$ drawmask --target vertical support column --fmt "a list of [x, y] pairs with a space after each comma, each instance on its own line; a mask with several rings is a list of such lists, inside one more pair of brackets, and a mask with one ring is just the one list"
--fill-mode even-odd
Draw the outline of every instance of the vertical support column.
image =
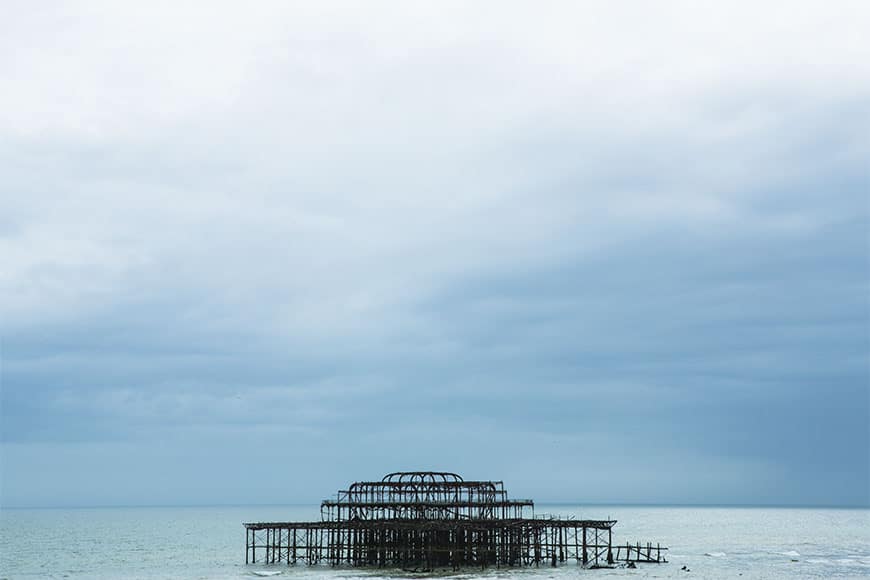
[[582, 529], [582, 563], [585, 567], [588, 563], [587, 542], [587, 527], [584, 525]]
[[[612, 551], [612, 529], [608, 527], [608, 542], [607, 563], [611, 565], [615, 562], [614, 561]], [[618, 554], [617, 557], [618, 559]]]
[[551, 564], [552, 568], [557, 566], [557, 548], [556, 544], [558, 539], [557, 536], [557, 531], [555, 527], [548, 527], [548, 543], [550, 547], [550, 556]]
[[575, 551], [574, 552], [574, 556], [578, 563], [581, 561], [581, 556], [579, 548], [578, 531], [576, 527], [573, 528], [574, 547]]
[[252, 559], [251, 561], [252, 563], [256, 563], [256, 529], [252, 529], [251, 546]]

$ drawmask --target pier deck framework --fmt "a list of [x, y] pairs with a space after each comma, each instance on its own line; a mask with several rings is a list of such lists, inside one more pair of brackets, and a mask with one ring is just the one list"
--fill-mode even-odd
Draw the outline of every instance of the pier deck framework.
[[535, 516], [533, 500], [509, 499], [501, 481], [466, 481], [456, 474], [444, 472], [399, 472], [389, 474], [380, 481], [357, 482], [321, 504], [321, 520], [312, 522], [268, 522], [246, 523], [246, 563], [317, 564], [425, 569], [500, 566], [556, 565], [571, 561], [587, 567], [601, 567], [617, 562], [663, 562], [666, 548], [653, 544], [613, 546], [612, 530], [616, 520], [583, 520]]

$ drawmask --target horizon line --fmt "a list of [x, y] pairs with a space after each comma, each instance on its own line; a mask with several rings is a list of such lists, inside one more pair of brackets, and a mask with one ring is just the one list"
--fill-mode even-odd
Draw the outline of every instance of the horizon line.
[[[610, 507], [685, 508], [730, 508], [781, 509], [870, 509], [870, 504], [804, 504], [730, 503], [684, 503], [662, 502], [589, 502], [567, 501], [535, 501], [535, 507], [542, 506]], [[205, 503], [201, 504], [191, 503], [117, 504], [74, 504], [34, 505], [5, 505], [0, 502], [0, 510], [77, 509], [122, 509], [175, 508], [224, 508], [295, 507], [318, 507], [322, 500], [314, 502], [260, 503]]]

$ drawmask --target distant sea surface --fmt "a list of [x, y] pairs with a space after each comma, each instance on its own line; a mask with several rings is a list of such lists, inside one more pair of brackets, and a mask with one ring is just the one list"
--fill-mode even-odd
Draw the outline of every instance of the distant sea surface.
[[245, 565], [245, 531], [241, 522], [319, 519], [319, 506], [51, 509], [0, 509], [0, 579], [60, 578], [79, 579], [251, 579], [261, 577], [311, 579], [443, 578], [535, 580], [545, 578], [802, 578], [870, 578], [870, 509], [715, 508], [536, 505], [536, 512], [590, 519], [615, 518], [614, 543], [657, 541], [670, 548], [667, 564], [639, 564], [637, 569], [584, 570], [572, 562], [558, 567], [446, 571], [428, 575], [383, 570], [275, 565]]

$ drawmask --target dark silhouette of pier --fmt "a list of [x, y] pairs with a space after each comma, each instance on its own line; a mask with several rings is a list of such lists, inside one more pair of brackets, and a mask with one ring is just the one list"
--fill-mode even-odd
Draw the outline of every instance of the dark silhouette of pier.
[[357, 482], [321, 504], [321, 522], [268, 522], [246, 523], [246, 563], [320, 564], [418, 569], [506, 566], [556, 565], [573, 560], [584, 567], [604, 567], [619, 562], [664, 562], [664, 548], [653, 544], [612, 546], [612, 531], [616, 520], [583, 520], [555, 517], [535, 517], [533, 500], [527, 499], [509, 499], [501, 481], [466, 481], [457, 474], [444, 472], [399, 472], [389, 474], [380, 481]]

